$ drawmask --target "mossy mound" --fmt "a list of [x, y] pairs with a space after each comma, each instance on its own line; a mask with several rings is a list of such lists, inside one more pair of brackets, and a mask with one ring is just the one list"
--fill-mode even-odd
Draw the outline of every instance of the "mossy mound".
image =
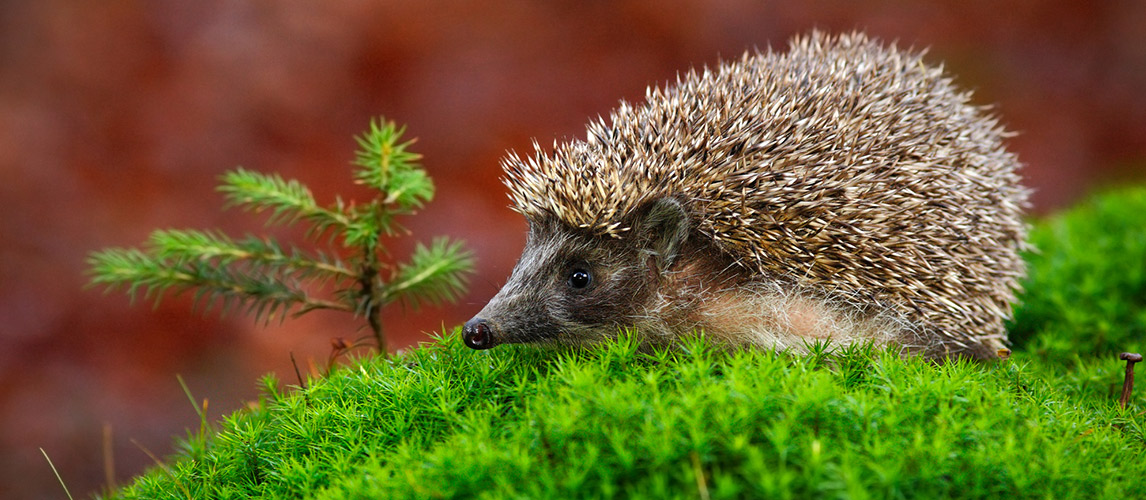
[[911, 498], [1055, 497], [1122, 498], [1146, 477], [1145, 389], [1141, 387], [1126, 410], [1115, 401], [1123, 370], [1117, 351], [1142, 348], [1146, 311], [1146, 211], [1146, 189], [1110, 193], [1061, 216], [1038, 223], [1033, 238], [1042, 251], [1031, 256], [1031, 277], [1014, 325], [1016, 349], [1010, 360], [989, 364], [960, 361], [937, 364], [871, 348], [854, 348], [828, 356], [822, 346], [805, 356], [753, 351], [723, 352], [698, 338], [670, 350], [642, 353], [628, 335], [593, 350], [574, 352], [511, 346], [476, 353], [463, 347], [455, 331], [395, 359], [359, 359], [300, 390], [284, 391], [268, 376], [260, 404], [227, 417], [216, 431], [191, 435], [165, 468], [155, 468], [111, 498], [746, 498], [894, 497]]

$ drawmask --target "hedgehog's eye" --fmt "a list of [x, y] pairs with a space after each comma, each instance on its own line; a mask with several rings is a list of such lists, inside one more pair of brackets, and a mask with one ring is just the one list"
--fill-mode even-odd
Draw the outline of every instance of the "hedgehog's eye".
[[572, 271], [569, 276], [569, 286], [576, 289], [581, 289], [586, 287], [591, 283], [592, 279], [591, 275], [586, 269], [577, 268]]

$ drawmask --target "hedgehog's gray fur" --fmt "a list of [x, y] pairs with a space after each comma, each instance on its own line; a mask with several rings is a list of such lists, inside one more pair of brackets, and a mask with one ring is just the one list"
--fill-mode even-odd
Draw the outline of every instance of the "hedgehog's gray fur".
[[920, 53], [885, 47], [861, 34], [834, 36], [814, 33], [793, 39], [789, 52], [748, 53], [738, 60], [678, 77], [676, 85], [649, 89], [645, 105], [623, 103], [608, 118], [589, 123], [586, 141], [574, 140], [524, 158], [511, 153], [503, 164], [514, 208], [532, 222], [548, 217], [603, 237], [620, 238], [631, 229], [628, 215], [647, 201], [668, 196], [684, 201], [697, 233], [712, 240], [738, 264], [764, 281], [779, 281], [816, 296], [870, 308], [872, 304], [912, 323], [920, 343], [910, 350], [936, 356], [961, 352], [989, 358], [1007, 342], [1004, 325], [1025, 267], [1019, 255], [1027, 232], [1021, 215], [1029, 193], [1019, 183], [1017, 159], [1003, 147], [1007, 133], [985, 109], [970, 104], [970, 93], [957, 89], [940, 68], [926, 65]]

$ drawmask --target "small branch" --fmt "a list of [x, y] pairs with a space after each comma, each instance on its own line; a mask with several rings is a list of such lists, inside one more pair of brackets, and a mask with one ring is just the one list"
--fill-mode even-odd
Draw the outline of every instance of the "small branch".
[[352, 306], [344, 303], [307, 297], [302, 300], [298, 311], [293, 315], [297, 316], [316, 309], [325, 309], [342, 311], [347, 312], [354, 312], [355, 308]]
[[437, 274], [442, 270], [450, 266], [452, 262], [446, 260], [442, 260], [427, 267], [417, 274], [410, 277], [400, 282], [393, 284], [390, 288], [392, 293], [399, 294], [412, 287], [417, 286]]
[[309, 220], [321, 227], [337, 226], [346, 227], [350, 221], [347, 216], [335, 210], [325, 209], [317, 205], [310, 190], [296, 180], [286, 180], [275, 174], [263, 174], [240, 168], [223, 176], [224, 184], [218, 189], [225, 194], [231, 204], [244, 206], [253, 213], [269, 209], [272, 213], [272, 222], [285, 220], [289, 222], [301, 218]]
[[354, 279], [357, 275], [320, 251], [314, 251], [312, 255], [297, 248], [285, 249], [273, 239], [250, 237], [237, 241], [221, 233], [210, 231], [186, 230], [159, 230], [152, 233], [150, 240], [152, 246], [151, 253], [163, 261], [178, 263], [215, 260], [219, 263], [226, 265], [239, 261], [255, 266], [272, 266], [279, 269], [300, 272], [322, 272], [336, 279]]

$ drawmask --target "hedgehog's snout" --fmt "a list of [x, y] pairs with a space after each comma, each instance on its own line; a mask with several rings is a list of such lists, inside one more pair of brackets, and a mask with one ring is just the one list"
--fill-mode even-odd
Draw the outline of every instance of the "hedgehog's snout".
[[496, 343], [493, 335], [495, 331], [488, 320], [479, 317], [475, 317], [467, 322], [463, 328], [463, 339], [466, 345], [471, 348], [477, 350], [482, 350], [494, 347]]

